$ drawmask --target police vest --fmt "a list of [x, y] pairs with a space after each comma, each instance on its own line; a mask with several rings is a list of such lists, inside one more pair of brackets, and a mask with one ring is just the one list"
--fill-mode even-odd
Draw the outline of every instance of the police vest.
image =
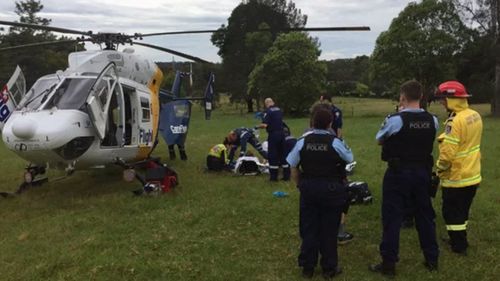
[[432, 155], [433, 145], [436, 133], [435, 125], [433, 115], [427, 112], [401, 112], [391, 116], [399, 115], [402, 119], [403, 123], [401, 130], [384, 141], [382, 151], [382, 160], [389, 162], [396, 161], [402, 165], [416, 165], [433, 166], [433, 160]]
[[336, 179], [341, 180], [345, 178], [345, 162], [335, 150], [332, 146], [335, 136], [330, 134], [315, 134], [313, 133], [308, 135], [304, 139], [304, 144], [300, 152], [300, 161], [299, 165], [302, 171], [302, 177], [307, 178], [319, 178]]

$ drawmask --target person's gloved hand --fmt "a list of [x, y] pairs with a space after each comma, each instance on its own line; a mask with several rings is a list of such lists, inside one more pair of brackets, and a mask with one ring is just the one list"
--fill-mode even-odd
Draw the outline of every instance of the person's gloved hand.
[[261, 121], [264, 117], [264, 113], [262, 112], [257, 112], [254, 114], [254, 118], [257, 119], [261, 119]]

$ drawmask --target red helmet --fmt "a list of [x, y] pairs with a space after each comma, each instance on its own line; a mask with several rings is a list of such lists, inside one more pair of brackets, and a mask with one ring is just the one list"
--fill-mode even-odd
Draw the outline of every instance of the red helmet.
[[454, 97], [457, 98], [467, 98], [472, 96], [467, 93], [467, 92], [464, 86], [464, 85], [457, 81], [448, 81], [439, 85], [438, 89], [436, 92], [435, 97], [438, 98]]

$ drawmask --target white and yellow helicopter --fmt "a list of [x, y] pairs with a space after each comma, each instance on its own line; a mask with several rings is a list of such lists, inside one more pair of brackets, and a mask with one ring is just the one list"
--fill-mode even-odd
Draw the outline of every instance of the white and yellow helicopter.
[[[94, 33], [49, 26], [42, 26], [16, 22], [0, 21], [0, 25], [12, 26], [78, 35], [79, 39], [37, 43], [0, 49], [0, 51], [29, 47], [84, 42], [89, 42], [106, 45], [103, 50], [74, 52], [68, 56], [68, 69], [39, 78], [29, 90], [25, 91], [25, 81], [19, 68], [2, 90], [0, 98], [0, 129], [5, 146], [30, 163], [26, 169], [25, 178], [20, 190], [40, 180], [45, 180], [44, 175], [47, 168], [62, 169], [71, 174], [74, 170], [120, 164], [124, 167], [133, 167], [133, 163], [149, 159], [158, 137], [160, 120], [160, 87], [163, 77], [161, 70], [154, 62], [134, 54], [134, 50], [129, 47], [121, 51], [117, 51], [118, 45], [133, 44], [147, 47], [166, 52], [198, 62], [208, 63], [203, 59], [169, 49], [136, 41], [148, 36], [179, 34], [212, 33], [217, 30], [182, 31], [127, 35], [120, 33]], [[328, 31], [369, 30], [369, 27], [335, 27], [331, 28], [292, 28], [288, 31]], [[212, 109], [213, 89], [210, 78], [204, 97], [195, 99], [202, 100], [207, 114]]]
[[[59, 28], [1, 21], [0, 24], [80, 34], [84, 36], [72, 42], [87, 41], [106, 44], [106, 49], [95, 51], [82, 51], [69, 54], [68, 69], [39, 78], [29, 90], [25, 91], [25, 80], [19, 67], [0, 93], [0, 129], [5, 146], [30, 163], [26, 170], [24, 186], [37, 181], [36, 177], [43, 176], [47, 168], [61, 169], [70, 173], [77, 169], [84, 169], [119, 164], [125, 165], [148, 159], [155, 146], [159, 131], [161, 103], [160, 98], [160, 87], [163, 77], [162, 72], [154, 62], [134, 54], [134, 49], [126, 48], [122, 51], [115, 50], [118, 44], [132, 43], [132, 38], [139, 38], [137, 34], [133, 36], [118, 34], [81, 32]], [[134, 41], [134, 44], [150, 47], [203, 63], [208, 62], [199, 58], [164, 48]], [[206, 91], [206, 98], [187, 98], [203, 100], [207, 111], [211, 111], [213, 91]], [[176, 99], [175, 93], [161, 92], [171, 100]], [[15, 48], [49, 44], [44, 42]]]

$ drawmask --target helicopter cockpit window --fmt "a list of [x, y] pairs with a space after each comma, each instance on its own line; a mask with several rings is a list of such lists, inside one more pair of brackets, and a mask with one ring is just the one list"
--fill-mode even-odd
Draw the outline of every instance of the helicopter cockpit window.
[[55, 86], [59, 83], [59, 79], [55, 78], [51, 78], [47, 79], [41, 79], [37, 80], [25, 96], [21, 101], [18, 106], [19, 109], [24, 108], [35, 110], [45, 101]]
[[55, 90], [55, 92], [52, 96], [51, 100], [46, 104], [45, 108], [49, 109], [55, 106], [59, 109], [71, 109], [82, 110], [86, 101], [87, 97], [86, 93], [88, 93], [91, 87], [95, 81], [95, 78], [66, 78]]

